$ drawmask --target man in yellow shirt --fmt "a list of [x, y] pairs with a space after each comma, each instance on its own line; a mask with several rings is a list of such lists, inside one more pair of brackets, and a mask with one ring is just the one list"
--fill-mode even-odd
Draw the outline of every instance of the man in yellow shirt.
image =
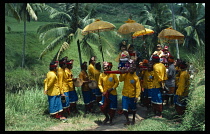
[[[102, 100], [99, 102], [101, 106], [101, 110], [104, 114], [106, 118], [104, 119], [103, 123], [108, 123], [106, 122], [110, 121], [110, 125], [112, 125], [112, 120], [115, 114], [117, 107], [117, 93], [116, 89], [119, 84], [119, 81], [116, 74], [111, 74], [101, 73], [99, 77], [99, 80], [98, 85], [100, 89], [103, 94], [102, 96]], [[111, 71], [112, 65], [112, 63], [110, 62], [103, 62], [103, 67], [104, 71]], [[109, 104], [105, 104], [108, 103], [104, 101], [108, 101], [105, 99], [108, 99], [110, 101]], [[109, 117], [108, 115], [109, 113]]]
[[47, 78], [45, 80], [45, 86], [44, 93], [47, 94], [48, 98], [49, 106], [49, 110], [51, 117], [58, 119], [60, 119], [64, 121], [67, 121], [65, 117], [62, 114], [63, 109], [61, 101], [61, 94], [62, 94], [60, 90], [59, 91], [58, 80], [56, 73], [57, 69], [57, 65], [54, 63], [50, 63], [50, 68], [49, 66], [50, 71], [47, 74]]
[[[123, 112], [126, 118], [126, 123], [123, 125], [129, 125], [130, 123], [128, 116], [128, 109], [130, 108], [133, 113], [133, 118], [131, 123], [134, 124], [135, 124], [136, 105], [136, 103], [140, 94], [141, 90], [141, 88], [139, 78], [136, 74], [135, 72], [136, 70], [135, 66], [129, 68], [129, 72], [124, 74], [120, 74], [119, 79], [120, 82], [124, 81], [124, 84], [122, 92], [122, 104]], [[122, 71], [123, 73], [123, 70]]]
[[81, 87], [82, 91], [83, 99], [85, 106], [85, 113], [91, 112], [93, 111], [92, 108], [94, 108], [90, 105], [92, 101], [92, 92], [88, 85], [89, 82], [90, 84], [90, 82], [87, 71], [86, 72], [87, 68], [87, 62], [83, 62], [81, 66], [81, 70], [82, 69], [79, 75], [79, 78], [83, 80], [83, 83]]
[[180, 64], [180, 66], [181, 70], [179, 79], [178, 84], [177, 82], [178, 87], [176, 91], [176, 94], [174, 98], [175, 108], [176, 110], [179, 115], [183, 115], [186, 108], [187, 102], [186, 103], [189, 91], [190, 81], [189, 83], [190, 77], [190, 76], [187, 70], [188, 65], [187, 65], [185, 61], [182, 61]]
[[[97, 83], [98, 83], [99, 77], [101, 73], [101, 66], [100, 62], [99, 62], [95, 64], [96, 71], [96, 75], [95, 73]], [[102, 94], [98, 86], [96, 90], [95, 89], [96, 101], [98, 105], [99, 103], [100, 102], [102, 98]]]
[[164, 86], [165, 80], [167, 80], [166, 67], [165, 68], [164, 64], [160, 63], [160, 59], [158, 55], [153, 55], [152, 58], [153, 65], [154, 77], [153, 81], [152, 96], [151, 102], [153, 107], [154, 113], [156, 115], [155, 118], [162, 118], [162, 101], [163, 103], [162, 98], [161, 87], [163, 90]]
[[71, 69], [72, 71], [73, 65], [73, 61], [75, 60], [71, 60], [66, 62], [67, 68], [66, 66], [65, 71], [67, 78], [67, 82], [69, 90], [68, 95], [69, 97], [70, 111], [74, 111], [76, 114], [78, 111], [76, 105], [77, 100], [78, 102], [78, 97], [77, 93], [75, 89], [75, 87], [73, 83], [73, 81], [76, 81], [76, 78], [73, 78], [73, 75]]

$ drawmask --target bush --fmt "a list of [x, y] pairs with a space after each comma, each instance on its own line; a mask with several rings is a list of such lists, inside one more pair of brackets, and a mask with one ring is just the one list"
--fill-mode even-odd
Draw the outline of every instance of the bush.
[[197, 74], [192, 82], [190, 89], [189, 97], [187, 107], [187, 111], [186, 109], [185, 115], [183, 119], [183, 124], [182, 128], [187, 131], [205, 131], [205, 84], [205, 75], [204, 71], [201, 71], [201, 72]]

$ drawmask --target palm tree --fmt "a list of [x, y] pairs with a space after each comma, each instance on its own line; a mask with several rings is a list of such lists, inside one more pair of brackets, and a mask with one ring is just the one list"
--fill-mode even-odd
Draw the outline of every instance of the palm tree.
[[[40, 55], [40, 59], [48, 52], [54, 49], [57, 45], [61, 45], [59, 49], [53, 59], [54, 60], [58, 60], [62, 53], [63, 52], [68, 49], [71, 44], [77, 44], [78, 48], [80, 63], [83, 61], [81, 59], [80, 44], [83, 49], [82, 50], [85, 54], [86, 55], [90, 57], [90, 56], [94, 55], [94, 52], [92, 47], [89, 43], [95, 44], [99, 44], [98, 41], [98, 34], [95, 33], [84, 36], [81, 34], [82, 29], [87, 25], [96, 20], [94, 19], [90, 19], [92, 12], [94, 8], [89, 11], [83, 19], [79, 16], [81, 15], [84, 16], [84, 13], [79, 13], [84, 9], [88, 9], [84, 7], [88, 4], [70, 3], [63, 3], [61, 7], [62, 7], [61, 11], [56, 10], [56, 9], [49, 6], [50, 5], [46, 5], [45, 4], [44, 9], [50, 13], [50, 18], [59, 18], [60, 22], [52, 23], [41, 26], [38, 28], [37, 32], [40, 36], [39, 35], [40, 42], [41, 40], [44, 45], [46, 41], [52, 38], [53, 38], [53, 40], [43, 51]], [[112, 49], [111, 45], [106, 38], [101, 37], [102, 42], [106, 42], [106, 48], [110, 46]], [[99, 46], [100, 50], [101, 46]]]
[[154, 30], [155, 32], [151, 41], [149, 44], [155, 44], [152, 46], [150, 45], [150, 50], [151, 48], [152, 47], [154, 51], [154, 49], [158, 42], [158, 37], [157, 39], [158, 33], [159, 33], [164, 29], [171, 26], [171, 12], [167, 4], [165, 3], [148, 3], [150, 4], [145, 4], [143, 10], [141, 10], [139, 15], [140, 17], [140, 18], [139, 22], [141, 23], [147, 28]]
[[9, 10], [13, 14], [14, 18], [20, 22], [22, 19], [24, 22], [24, 37], [22, 53], [22, 63], [21, 67], [23, 68], [25, 63], [25, 52], [26, 36], [26, 21], [30, 22], [31, 18], [35, 20], [37, 20], [37, 16], [35, 12], [35, 10], [40, 9], [40, 4], [34, 3], [35, 4], [23, 3], [7, 3], [6, 6]]
[[[195, 52], [195, 47], [199, 47], [203, 44], [205, 44], [205, 7], [201, 4], [203, 3], [182, 3], [182, 7], [178, 10], [176, 14], [180, 14], [180, 16], [176, 15], [175, 18], [176, 22], [178, 25], [180, 29], [180, 31], [182, 30], [185, 35], [186, 35], [185, 40], [183, 45], [189, 50], [193, 52]], [[181, 20], [185, 22], [184, 25], [179, 25], [180, 20]], [[181, 16], [183, 17], [180, 17]], [[180, 27], [181, 26], [183, 27]]]

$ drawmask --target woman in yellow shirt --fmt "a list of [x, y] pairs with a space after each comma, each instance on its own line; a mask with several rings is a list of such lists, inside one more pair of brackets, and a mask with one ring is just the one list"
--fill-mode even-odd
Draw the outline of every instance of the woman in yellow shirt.
[[179, 79], [178, 84], [177, 82], [178, 87], [176, 91], [176, 94], [174, 98], [175, 108], [177, 112], [179, 115], [183, 115], [186, 108], [187, 103], [187, 99], [189, 91], [190, 81], [189, 83], [190, 77], [190, 76], [187, 70], [188, 65], [187, 65], [185, 61], [182, 61], [180, 64], [180, 66], [181, 70]]
[[69, 99], [70, 111], [75, 111], [73, 112], [78, 113], [77, 107], [75, 106], [77, 106], [76, 102], [78, 101], [78, 97], [77, 93], [75, 89], [75, 87], [73, 83], [73, 81], [76, 81], [76, 78], [73, 78], [73, 75], [71, 69], [72, 71], [73, 65], [73, 61], [75, 60], [71, 60], [66, 62], [67, 68], [66, 66], [65, 71], [67, 78], [67, 82], [69, 90], [68, 95]]
[[83, 80], [83, 83], [81, 87], [82, 91], [83, 99], [83, 101], [85, 105], [85, 113], [91, 112], [93, 111], [92, 108], [94, 108], [90, 105], [92, 101], [92, 92], [88, 85], [89, 82], [90, 84], [90, 82], [87, 71], [86, 72], [87, 68], [87, 62], [83, 62], [81, 66], [81, 70], [82, 69], [79, 75], [79, 78]]
[[153, 69], [153, 65], [150, 63], [149, 65], [148, 63], [148, 67], [147, 71], [146, 69], [143, 77], [143, 81], [142, 88], [144, 88], [144, 93], [143, 91], [144, 95], [143, 93], [144, 100], [144, 104], [146, 105], [148, 111], [151, 106], [152, 91], [153, 85], [154, 73]]
[[59, 89], [58, 83], [58, 79], [56, 73], [57, 69], [57, 65], [54, 64], [56, 63], [50, 63], [50, 67], [49, 68], [50, 70], [47, 74], [47, 78], [45, 80], [45, 86], [44, 93], [47, 94], [48, 98], [49, 106], [49, 110], [51, 117], [58, 119], [60, 119], [64, 121], [66, 121], [66, 119], [62, 114], [63, 109], [61, 101], [61, 91]]
[[[122, 92], [122, 104], [123, 112], [126, 118], [126, 123], [123, 124], [125, 125], [129, 125], [130, 123], [128, 116], [128, 109], [130, 108], [133, 114], [133, 118], [131, 123], [134, 124], [135, 124], [136, 105], [136, 103], [141, 91], [141, 87], [140, 83], [139, 78], [135, 73], [136, 69], [135, 67], [131, 67], [130, 69], [129, 67], [129, 73], [121, 74], [120, 73], [119, 80], [120, 82], [124, 81], [124, 84]], [[123, 70], [122, 71], [123, 73]]]
[[[106, 118], [104, 119], [103, 123], [107, 123], [105, 122], [110, 121], [110, 125], [112, 125], [112, 120], [115, 114], [117, 107], [117, 93], [116, 89], [119, 84], [118, 78], [117, 78], [116, 74], [111, 74], [101, 73], [99, 77], [99, 80], [98, 85], [100, 89], [103, 94], [102, 96], [102, 100], [99, 102], [101, 106], [101, 110], [104, 114]], [[103, 66], [104, 71], [111, 71], [112, 65], [112, 63], [110, 62], [105, 62], [104, 61]], [[105, 99], [109, 99], [109, 105], [105, 106], [107, 102], [105, 102]], [[108, 115], [109, 113], [109, 117]]]

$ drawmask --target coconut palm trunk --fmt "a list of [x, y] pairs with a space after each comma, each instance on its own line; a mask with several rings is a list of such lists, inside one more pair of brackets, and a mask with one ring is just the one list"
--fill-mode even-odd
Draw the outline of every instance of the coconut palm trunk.
[[26, 37], [26, 12], [24, 12], [24, 38], [22, 52], [22, 68], [24, 68], [25, 60], [25, 51]]
[[[174, 12], [173, 3], [171, 3], [172, 17], [172, 23], [174, 30], [176, 30], [176, 26], [174, 16]], [[179, 54], [179, 50], [178, 43], [177, 39], [175, 40], [177, 52], [177, 59], [180, 59]]]

